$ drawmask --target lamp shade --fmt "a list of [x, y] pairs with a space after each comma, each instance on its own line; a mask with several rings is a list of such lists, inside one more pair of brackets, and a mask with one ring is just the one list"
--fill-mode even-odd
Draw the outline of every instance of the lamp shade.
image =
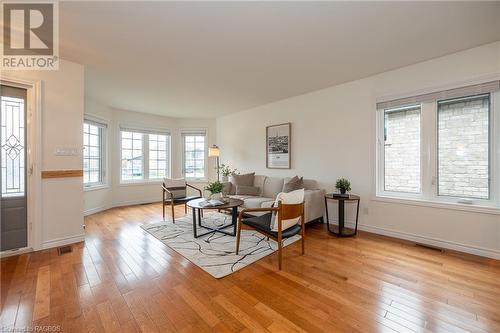
[[219, 157], [220, 155], [220, 150], [218, 146], [214, 145], [211, 147], [209, 147], [208, 154], [209, 157]]

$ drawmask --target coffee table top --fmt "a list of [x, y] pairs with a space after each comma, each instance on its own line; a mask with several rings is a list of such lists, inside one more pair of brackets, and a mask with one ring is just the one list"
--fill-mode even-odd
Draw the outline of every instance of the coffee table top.
[[191, 200], [187, 202], [187, 206], [198, 209], [224, 209], [236, 207], [242, 205], [244, 202], [242, 200], [230, 198], [228, 202], [223, 205], [211, 206], [201, 206], [200, 203], [204, 201], [206, 201], [206, 199], [202, 198], [197, 199]]

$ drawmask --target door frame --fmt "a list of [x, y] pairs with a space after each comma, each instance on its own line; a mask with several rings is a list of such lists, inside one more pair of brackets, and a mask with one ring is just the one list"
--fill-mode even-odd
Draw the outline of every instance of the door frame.
[[43, 81], [37, 80], [24, 79], [2, 74], [0, 82], [3, 85], [26, 89], [27, 93], [26, 126], [27, 130], [26, 151], [27, 157], [26, 166], [27, 221], [27, 247], [16, 250], [11, 250], [0, 252], [0, 257], [15, 255], [25, 252], [35, 251], [42, 248], [42, 188], [41, 184], [42, 142], [42, 97]]

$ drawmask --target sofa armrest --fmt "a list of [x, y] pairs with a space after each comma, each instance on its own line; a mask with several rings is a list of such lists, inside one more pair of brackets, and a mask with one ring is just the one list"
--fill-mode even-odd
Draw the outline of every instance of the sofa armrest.
[[304, 194], [305, 208], [304, 206], [305, 219], [306, 223], [323, 217], [325, 212], [324, 197], [327, 192], [323, 189], [318, 189], [314, 190], [305, 190]]

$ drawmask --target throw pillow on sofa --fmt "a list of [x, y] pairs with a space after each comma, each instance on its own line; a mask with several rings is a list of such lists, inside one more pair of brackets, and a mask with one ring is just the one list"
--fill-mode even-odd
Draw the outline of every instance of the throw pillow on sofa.
[[258, 196], [260, 193], [260, 188], [258, 187], [251, 186], [237, 185], [236, 188], [236, 195], [241, 195]]
[[[298, 204], [304, 202], [304, 193], [305, 193], [304, 189], [300, 189], [288, 193], [282, 192], [277, 195], [274, 207], [278, 207], [278, 203], [280, 200], [282, 204]], [[282, 231], [283, 231], [295, 225], [300, 222], [300, 217], [290, 219], [282, 220]], [[273, 213], [271, 224], [271, 230], [278, 232], [278, 219], [279, 213]]]
[[253, 186], [254, 184], [255, 172], [246, 174], [238, 175], [231, 175], [229, 179], [232, 185], [231, 188], [231, 193], [229, 194], [236, 194], [236, 187], [239, 186]]
[[294, 177], [290, 179], [286, 182], [284, 183], [282, 191], [286, 193], [301, 189], [304, 189], [304, 184], [303, 177], [294, 176]]

